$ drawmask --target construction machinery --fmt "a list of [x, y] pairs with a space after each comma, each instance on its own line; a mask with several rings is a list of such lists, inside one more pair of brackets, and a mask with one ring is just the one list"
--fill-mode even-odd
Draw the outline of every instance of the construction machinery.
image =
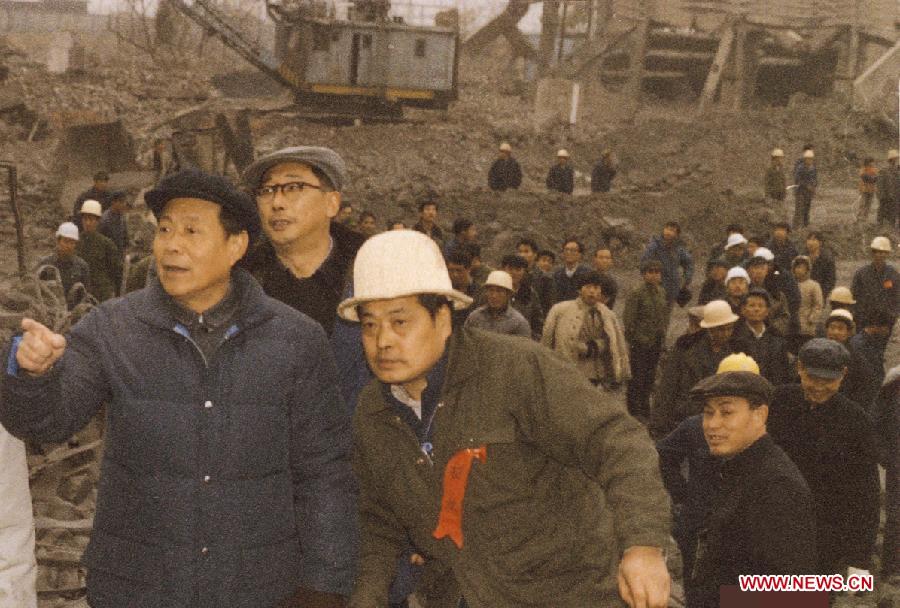
[[337, 5], [313, 0], [268, 0], [266, 10], [276, 26], [274, 53], [249, 41], [223, 12], [206, 0], [169, 0], [173, 6], [273, 80], [293, 91], [298, 109], [312, 114], [355, 117], [401, 117], [404, 105], [443, 110], [457, 97], [459, 32], [452, 20], [446, 25], [411, 25], [389, 14], [389, 3], [384, 0], [365, 0]]

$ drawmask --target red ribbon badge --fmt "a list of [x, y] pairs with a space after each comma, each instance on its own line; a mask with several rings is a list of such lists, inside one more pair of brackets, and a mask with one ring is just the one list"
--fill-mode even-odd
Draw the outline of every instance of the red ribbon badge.
[[477, 448], [460, 450], [450, 459], [445, 469], [443, 481], [443, 493], [438, 524], [432, 535], [438, 540], [447, 536], [461, 549], [463, 545], [462, 520], [463, 508], [463, 502], [467, 486], [468, 478], [473, 462], [476, 458], [483, 463], [486, 461], [486, 445]]
[[884, 290], [885, 289], [892, 289], [893, 287], [893, 281], [890, 279], [886, 279], [883, 283]]

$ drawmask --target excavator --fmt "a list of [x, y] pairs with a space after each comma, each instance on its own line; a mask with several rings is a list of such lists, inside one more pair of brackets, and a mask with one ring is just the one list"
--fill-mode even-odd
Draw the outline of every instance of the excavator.
[[271, 79], [293, 91], [296, 105], [308, 113], [359, 118], [400, 118], [404, 106], [444, 110], [458, 96], [458, 53], [460, 42], [458, 23], [445, 17], [440, 25], [427, 26], [406, 24], [402, 18], [390, 16], [390, 3], [386, 0], [361, 0], [337, 3], [314, 0], [267, 0], [267, 14], [275, 23], [275, 54], [248, 40], [231, 22], [229, 17], [207, 0], [168, 0], [170, 4]]

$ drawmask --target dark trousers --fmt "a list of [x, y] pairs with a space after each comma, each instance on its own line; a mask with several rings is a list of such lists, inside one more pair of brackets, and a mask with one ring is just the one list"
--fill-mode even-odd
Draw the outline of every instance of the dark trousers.
[[900, 471], [896, 462], [887, 468], [885, 503], [886, 518], [884, 530], [882, 577], [889, 575], [900, 575]]
[[626, 394], [627, 409], [632, 416], [648, 420], [650, 416], [650, 398], [655, 382], [656, 369], [661, 355], [661, 341], [651, 346], [636, 344], [631, 345], [629, 351], [631, 370], [631, 378], [628, 383]]
[[895, 227], [897, 223], [898, 207], [900, 207], [900, 202], [894, 201], [879, 201], [879, 204], [877, 212], [877, 223], [880, 225], [887, 225], [891, 227]]
[[798, 187], [795, 192], [795, 206], [793, 222], [793, 228], [795, 229], [808, 226], [811, 206], [814, 193], [802, 187]]

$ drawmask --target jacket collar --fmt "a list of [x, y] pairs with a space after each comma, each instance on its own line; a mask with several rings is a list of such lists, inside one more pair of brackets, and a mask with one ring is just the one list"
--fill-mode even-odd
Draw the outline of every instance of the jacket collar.
[[773, 441], [769, 435], [765, 434], [756, 441], [741, 452], [733, 457], [723, 461], [721, 468], [722, 477], [731, 477], [744, 474], [748, 470], [756, 469], [765, 455], [774, 445]]
[[[235, 317], [237, 326], [242, 329], [257, 325], [273, 317], [274, 313], [266, 304], [266, 297], [261, 287], [247, 271], [239, 268], [232, 269], [231, 288], [237, 303]], [[149, 286], [137, 293], [131, 304], [137, 317], [148, 324], [164, 329], [173, 329], [180, 323], [173, 312], [176, 304], [168, 293], [163, 288], [157, 277]]]
[[[458, 391], [463, 384], [473, 375], [478, 368], [477, 356], [473, 356], [477, 347], [469, 330], [461, 329], [454, 332], [448, 340], [446, 349], [441, 361], [446, 360], [446, 367], [441, 370], [442, 378], [441, 402], [448, 394]], [[384, 390], [385, 385], [377, 380], [379, 388], [378, 393], [380, 402], [369, 411], [370, 415], [375, 415], [391, 407], [388, 399], [389, 391]]]

